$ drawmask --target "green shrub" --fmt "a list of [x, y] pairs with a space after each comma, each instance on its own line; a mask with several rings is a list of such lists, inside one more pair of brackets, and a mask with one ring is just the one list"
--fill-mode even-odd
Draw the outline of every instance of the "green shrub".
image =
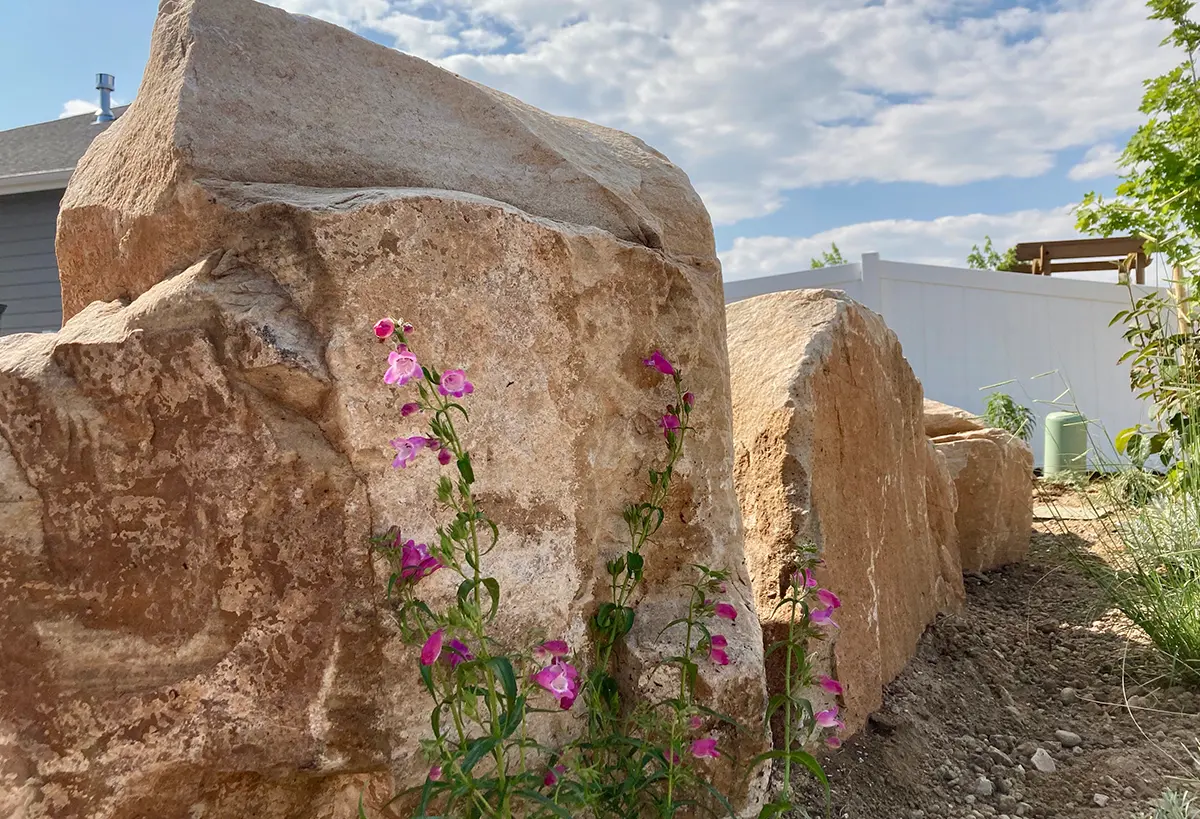
[[1153, 819], [1200, 819], [1200, 803], [1195, 796], [1186, 791], [1178, 792], [1168, 789], [1158, 801]]
[[1200, 683], [1200, 503], [1194, 493], [1158, 497], [1141, 508], [1128, 507], [1115, 510], [1119, 521], [1116, 528], [1120, 547], [1106, 562], [1084, 561], [1084, 565], [1101, 586], [1112, 603], [1147, 634], [1157, 648], [1172, 661], [1181, 677]]
[[983, 419], [987, 426], [1005, 430], [1027, 442], [1031, 440], [1035, 426], [1034, 415], [1030, 409], [1018, 403], [1010, 396], [1002, 392], [995, 392], [988, 397]]

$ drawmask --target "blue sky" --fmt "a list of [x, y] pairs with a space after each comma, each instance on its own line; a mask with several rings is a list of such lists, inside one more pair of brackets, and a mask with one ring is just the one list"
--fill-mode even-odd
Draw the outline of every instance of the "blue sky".
[[[1069, 207], [1090, 190], [1112, 192], [1114, 157], [1139, 121], [1140, 81], [1169, 67], [1177, 57], [1157, 46], [1165, 31], [1133, 0], [683, 0], [275, 0], [273, 4], [336, 22], [386, 45], [409, 51], [556, 113], [579, 116], [635, 133], [684, 166], [712, 212], [728, 278], [801, 269], [834, 240], [849, 257], [873, 250], [893, 259], [957, 265], [986, 232], [1002, 246], [1021, 240], [1067, 238], [1074, 229]], [[0, 32], [0, 70], [9, 81], [0, 100], [0, 130], [85, 110], [95, 99], [94, 73], [115, 73], [118, 101], [131, 101], [140, 78], [157, 4], [154, 0], [8, 2]], [[1121, 31], [1120, 58], [1102, 45]]]

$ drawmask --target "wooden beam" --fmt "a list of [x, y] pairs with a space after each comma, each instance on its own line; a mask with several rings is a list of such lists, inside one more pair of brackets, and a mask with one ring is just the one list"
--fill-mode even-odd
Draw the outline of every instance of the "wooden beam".
[[1049, 266], [1050, 273], [1080, 272], [1087, 271], [1119, 271], [1123, 264], [1118, 260], [1096, 260], [1092, 261], [1072, 262], [1054, 262]]
[[[1106, 271], [1121, 272], [1124, 268], [1124, 260], [1094, 260], [1074, 262], [1057, 262], [1051, 261], [1047, 269], [1047, 275], [1072, 272], [1099, 271]], [[1033, 273], [1033, 268], [1038, 265], [1038, 259], [1031, 262], [1020, 262], [1010, 272], [1029, 274]], [[1143, 257], [1142, 268], [1145, 269], [1145, 257]]]
[[1017, 261], [1032, 261], [1039, 258], [1044, 249], [1054, 259], [1065, 259], [1110, 256], [1122, 256], [1142, 251], [1145, 241], [1138, 237], [1112, 237], [1097, 239], [1082, 239], [1044, 242], [1029, 242], [1017, 244], [1015, 249]]

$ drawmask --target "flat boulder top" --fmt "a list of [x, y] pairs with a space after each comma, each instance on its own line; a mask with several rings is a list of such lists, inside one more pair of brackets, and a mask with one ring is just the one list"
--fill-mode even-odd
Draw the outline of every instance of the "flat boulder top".
[[923, 412], [924, 427], [926, 436], [930, 438], [985, 429], [985, 425], [979, 417], [963, 409], [925, 397]]
[[[92, 298], [113, 298], [113, 293], [74, 293], [72, 280], [78, 268], [91, 267], [85, 278], [121, 277], [120, 264], [147, 265], [130, 233], [164, 242], [183, 221], [202, 221], [204, 181], [276, 183], [324, 188], [423, 188], [470, 193], [514, 206], [532, 215], [605, 230], [620, 239], [715, 266], [715, 248], [710, 218], [685, 173], [661, 154], [629, 134], [576, 119], [553, 116], [509, 96], [325, 22], [248, 0], [169, 0], [161, 4], [145, 73], [135, 103], [93, 143], [79, 164], [63, 200], [58, 249], [72, 313]], [[177, 271], [196, 261], [154, 256]], [[98, 238], [95, 229], [105, 220], [114, 226]]]

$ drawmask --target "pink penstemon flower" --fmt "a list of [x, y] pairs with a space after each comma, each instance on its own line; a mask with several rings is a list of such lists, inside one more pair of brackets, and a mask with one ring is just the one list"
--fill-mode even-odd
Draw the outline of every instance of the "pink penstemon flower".
[[697, 758], [710, 758], [715, 759], [720, 758], [721, 754], [716, 747], [716, 739], [712, 738], [701, 738], [692, 742], [690, 750], [693, 756]]
[[440, 395], [460, 398], [473, 392], [473, 384], [467, 380], [463, 369], [453, 369], [441, 374], [438, 388]]
[[818, 680], [821, 687], [825, 690], [836, 695], [841, 695], [844, 691], [844, 686], [838, 681], [826, 675], [821, 675]]
[[533, 656], [540, 661], [544, 661], [548, 659], [553, 660], [567, 655], [571, 652], [569, 646], [565, 641], [559, 640], [551, 640], [543, 643], [533, 649]]
[[829, 709], [816, 712], [814, 716], [816, 724], [823, 728], [831, 729], [844, 729], [844, 723], [839, 717], [838, 712], [838, 708], [834, 707]]
[[725, 650], [727, 647], [727, 640], [723, 635], [715, 634], [709, 638], [709, 657], [711, 661], [718, 665], [723, 666], [727, 665], [731, 662]]
[[432, 574], [442, 567], [441, 561], [430, 554], [427, 544], [417, 544], [411, 539], [402, 545], [400, 559], [401, 568], [400, 573], [402, 579], [409, 582], [415, 583]]
[[649, 358], [643, 360], [643, 364], [656, 369], [660, 372], [666, 375], [676, 375], [676, 370], [671, 363], [660, 351], [656, 350]]
[[411, 380], [417, 380], [423, 377], [420, 365], [415, 354], [408, 350], [406, 346], [402, 345], [397, 349], [388, 354], [388, 368], [385, 373], [384, 380], [387, 385], [403, 386]]
[[810, 621], [815, 625], [822, 627], [826, 627], [839, 628], [838, 624], [832, 618], [834, 610], [832, 606], [811, 610], [809, 614]]
[[559, 659], [555, 659], [552, 663], [533, 675], [532, 678], [535, 683], [552, 694], [556, 698], [561, 709], [568, 710], [573, 704], [579, 692], [578, 671], [574, 666]]
[[683, 402], [689, 411], [694, 407], [695, 397], [693, 393], [689, 391], [684, 393], [683, 397]]
[[390, 441], [390, 445], [397, 450], [392, 464], [394, 468], [404, 468], [416, 458], [422, 448], [428, 445], [428, 439], [424, 436], [413, 436], [405, 438], [397, 438]]
[[374, 325], [373, 330], [377, 338], [382, 339], [386, 339], [391, 337], [395, 331], [395, 322], [389, 318], [382, 318]]
[[442, 769], [438, 764], [431, 767], [427, 778], [432, 781], [439, 781], [442, 777]]
[[446, 647], [447, 649], [446, 658], [451, 668], [456, 668], [459, 664], [476, 659], [466, 644], [457, 639], [451, 639]]
[[724, 602], [718, 602], [713, 605], [714, 616], [732, 621], [736, 621], [737, 615], [737, 610], [731, 604]]
[[400, 412], [401, 412], [401, 417], [407, 417], [421, 411], [421, 408], [419, 404], [415, 402], [409, 402], [402, 405]]
[[680, 421], [677, 415], [671, 414], [664, 414], [659, 422], [659, 426], [663, 429], [664, 436], [669, 438], [672, 433], [677, 432], [680, 428]]
[[830, 591], [822, 588], [817, 591], [816, 596], [824, 606], [833, 609], [841, 608], [841, 603], [837, 595]]
[[838, 627], [838, 625], [832, 618], [834, 611], [842, 606], [840, 600], [833, 592], [823, 588], [816, 591], [816, 596], [822, 607], [810, 610], [810, 619], [813, 624], [825, 627]]
[[794, 571], [791, 577], [791, 582], [796, 586], [802, 588], [815, 588], [817, 584], [815, 576], [808, 568]]
[[557, 783], [559, 779], [566, 771], [565, 765], [557, 764], [548, 769], [543, 779], [543, 785], [546, 787], [554, 787]]

